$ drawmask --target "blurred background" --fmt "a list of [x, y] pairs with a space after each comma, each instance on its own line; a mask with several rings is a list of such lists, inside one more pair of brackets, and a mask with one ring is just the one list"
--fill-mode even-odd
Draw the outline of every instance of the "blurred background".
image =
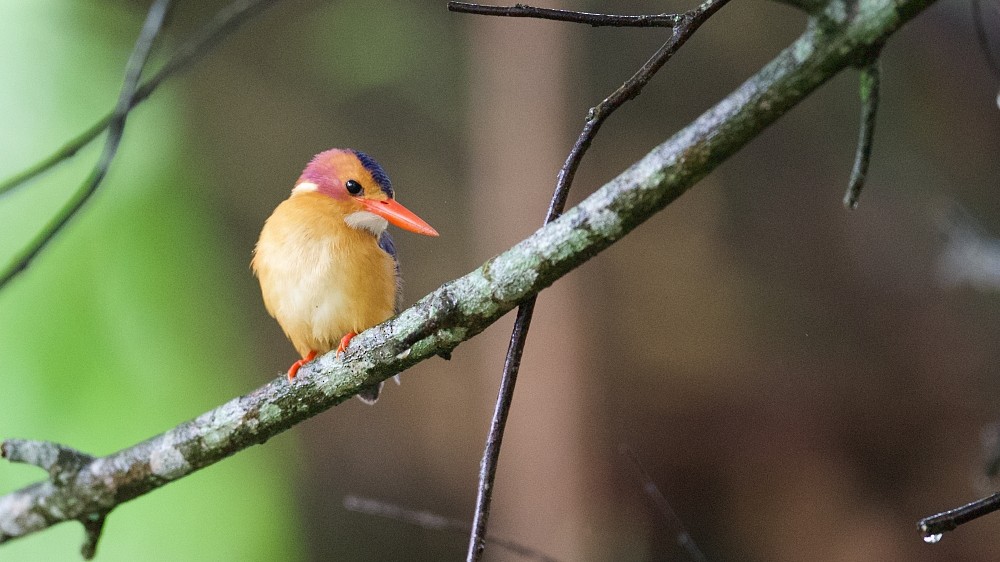
[[[980, 254], [954, 251], [944, 217], [958, 217], [987, 249], [1000, 230], [997, 82], [976, 44], [968, 1], [942, 0], [890, 40], [883, 57], [883, 94], [870, 177], [856, 212], [841, 207], [855, 147], [859, 107], [856, 71], [839, 75], [662, 213], [540, 295], [501, 458], [491, 528], [494, 533], [561, 560], [692, 560], [676, 542], [679, 524], [656, 511], [622, 445], [631, 449], [709, 560], [990, 560], [1000, 558], [1000, 515], [974, 522], [929, 546], [919, 539], [916, 520], [991, 492], [980, 442], [984, 427], [1000, 418], [1000, 312], [989, 274], [967, 282]], [[443, 2], [298, 1], [282, 2], [236, 33], [189, 72], [168, 82], [130, 116], [121, 151], [99, 193], [29, 270], [0, 292], [0, 436], [52, 440], [95, 454], [108, 454], [170, 428], [278, 376], [297, 356], [267, 313], [248, 265], [260, 227], [312, 155], [331, 146], [369, 151], [389, 171], [401, 201], [442, 232], [437, 240], [396, 232], [409, 303], [507, 248], [539, 226], [560, 167], [589, 108], [629, 77], [665, 39], [665, 30], [598, 29], [565, 23], [451, 14]], [[471, 521], [477, 473], [513, 316], [509, 315], [445, 360], [429, 360], [405, 373], [372, 408], [352, 399], [268, 442], [123, 506], [110, 515], [97, 560], [438, 560], [463, 558], [468, 538], [344, 510], [349, 494]], [[148, 1], [0, 0], [0, 177], [8, 177], [47, 155], [111, 109]], [[582, 165], [570, 203], [580, 200], [729, 93], [793, 40], [806, 24], [803, 15], [783, 4], [735, 1], [705, 25], [643, 92], [608, 121]], [[99, 142], [38, 180], [0, 199], [0, 258], [6, 263], [81, 183], [99, 153]], [[83, 535], [79, 525], [66, 524], [0, 547], [0, 560], [76, 560]], [[154, 65], [227, 2], [177, 2]], [[579, 1], [563, 7], [634, 14], [684, 10], [693, 3]], [[2, 463], [0, 493], [43, 478], [36, 468]], [[487, 560], [520, 560], [515, 554], [490, 547]]]

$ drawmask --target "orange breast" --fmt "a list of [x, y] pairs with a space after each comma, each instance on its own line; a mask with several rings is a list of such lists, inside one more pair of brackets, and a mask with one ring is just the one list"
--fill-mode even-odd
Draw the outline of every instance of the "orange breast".
[[360, 332], [391, 317], [394, 312], [396, 283], [393, 259], [378, 246], [376, 238], [369, 232], [348, 227], [344, 221], [344, 214], [332, 198], [318, 193], [300, 193], [279, 204], [264, 226], [251, 265], [260, 282], [264, 302], [268, 311], [278, 322], [301, 356], [313, 351], [324, 353], [336, 347], [347, 331]]

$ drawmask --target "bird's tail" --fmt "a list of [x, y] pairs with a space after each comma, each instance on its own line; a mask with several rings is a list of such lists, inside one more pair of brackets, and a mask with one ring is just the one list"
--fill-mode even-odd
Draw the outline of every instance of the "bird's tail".
[[[359, 399], [366, 404], [371, 405], [375, 404], [380, 394], [384, 382], [380, 382], [377, 386], [367, 388], [358, 392], [357, 397]], [[393, 377], [397, 384], [400, 384], [400, 379], [398, 374]]]
[[382, 381], [376, 386], [363, 389], [356, 394], [356, 397], [366, 404], [371, 405], [375, 404], [379, 396], [382, 387], [384, 383]]

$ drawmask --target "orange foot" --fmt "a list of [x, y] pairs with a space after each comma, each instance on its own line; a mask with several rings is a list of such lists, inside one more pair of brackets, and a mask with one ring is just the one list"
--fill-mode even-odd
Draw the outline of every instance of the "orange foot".
[[344, 335], [335, 353], [339, 356], [340, 354], [345, 352], [348, 345], [351, 340], [357, 335], [356, 332], [351, 331]]
[[295, 362], [288, 370], [287, 375], [290, 383], [295, 377], [299, 369], [305, 364], [311, 361], [316, 357], [317, 353], [316, 351], [310, 351], [307, 356]]

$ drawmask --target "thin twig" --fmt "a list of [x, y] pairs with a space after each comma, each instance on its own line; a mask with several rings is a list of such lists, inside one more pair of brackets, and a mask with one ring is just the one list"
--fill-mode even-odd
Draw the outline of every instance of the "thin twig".
[[[136, 90], [131, 103], [132, 108], [147, 99], [157, 87], [170, 77], [183, 71], [210, 51], [222, 40], [232, 33], [244, 23], [256, 16], [279, 0], [238, 0], [223, 8], [192, 37], [180, 46], [163, 66]], [[11, 191], [74, 155], [108, 128], [114, 115], [113, 109], [93, 125], [69, 141], [48, 157], [0, 183], [0, 196]]]
[[519, 306], [507, 352], [497, 400], [480, 467], [476, 506], [467, 556], [469, 562], [479, 560], [485, 548], [485, 540], [495, 478], [507, 417], [509, 413], [521, 359], [536, 300], [534, 295]]
[[501, 6], [485, 5], [463, 2], [451, 1], [447, 3], [449, 11], [479, 15], [533, 18], [587, 24], [596, 27], [604, 26], [623, 27], [673, 27], [683, 20], [683, 15], [665, 13], [661, 14], [633, 15], [602, 14], [556, 9], [542, 8], [518, 4], [514, 6]]
[[[19, 272], [24, 270], [30, 262], [41, 250], [67, 223], [94, 193], [106, 174], [115, 156], [123, 134], [126, 119], [131, 108], [142, 71], [170, 8], [171, 0], [154, 0], [149, 9], [146, 18], [128, 61], [122, 88], [109, 126], [107, 139], [98, 163], [87, 180], [47, 226], [31, 243], [8, 271], [0, 279], [0, 289]], [[72, 476], [93, 459], [90, 456], [66, 447], [59, 446], [40, 448], [24, 447], [23, 450], [48, 451], [40, 454], [21, 454], [17, 443], [5, 442], [2, 448], [3, 457], [24, 462], [31, 462], [49, 471], [53, 481], [58, 484], [70, 475], [59, 474], [67, 465], [75, 467]], [[103, 529], [105, 517], [104, 513], [94, 513], [80, 520], [84, 525], [86, 538], [80, 552], [86, 560], [93, 558]]]
[[628, 458], [635, 469], [645, 494], [659, 511], [668, 524], [677, 529], [676, 543], [683, 548], [691, 559], [700, 562], [707, 562], [707, 558], [694, 541], [690, 533], [670, 504], [653, 479], [640, 462], [636, 453], [631, 447], [623, 443], [619, 448], [621, 453]]
[[123, 133], [126, 119], [133, 105], [141, 74], [170, 5], [170, 0], [155, 0], [150, 8], [141, 32], [127, 63], [124, 81], [117, 103], [108, 127], [108, 135], [101, 155], [94, 169], [86, 180], [54, 217], [28, 244], [15, 258], [12, 264], [0, 277], [0, 290], [19, 273], [27, 268], [29, 264], [83, 206], [95, 192], [106, 174], [117, 152]]
[[[589, 112], [584, 126], [558, 175], [557, 183], [543, 224], [548, 224], [562, 214], [576, 172], [583, 157], [606, 118], [627, 101], [637, 96], [655, 74], [710, 16], [726, 4], [729, 0], [707, 0], [698, 7], [680, 15], [670, 37], [650, 59], [628, 80]], [[521, 360], [536, 300], [534, 295], [519, 306], [508, 349], [495, 408], [480, 467], [476, 506], [467, 556], [467, 562], [479, 561], [484, 550], [493, 489], [506, 422], [511, 404]], [[518, 6], [523, 10], [530, 7]]]
[[947, 511], [922, 519], [918, 523], [918, 528], [923, 535], [925, 542], [935, 543], [939, 541], [943, 533], [954, 529], [961, 525], [994, 512], [1000, 510], [1000, 491], [987, 497]]
[[987, 26], [983, 17], [983, 8], [981, 0], [973, 0], [971, 5], [973, 21], [978, 43], [981, 51], [986, 59], [988, 65], [996, 78], [1000, 79], [1000, 58], [993, 51], [987, 32]]
[[89, 560], [93, 559], [96, 553], [97, 546], [103, 530], [106, 519], [106, 514], [102, 513], [95, 513], [81, 519], [85, 532], [85, 541], [81, 548], [81, 554], [84, 559]]
[[880, 63], [877, 55], [860, 70], [859, 87], [862, 106], [858, 143], [848, 188], [844, 196], [843, 205], [851, 211], [857, 208], [860, 195], [864, 185], [871, 157], [877, 113], [880, 97]]
[[[470, 531], [471, 525], [467, 522], [424, 511], [409, 510], [400, 506], [369, 498], [365, 498], [349, 495], [344, 498], [344, 508], [350, 511], [394, 520], [435, 531], [446, 531], [458, 533], [464, 535]], [[490, 535], [486, 537], [487, 542], [521, 556], [525, 558], [539, 560], [543, 562], [558, 562], [557, 559], [517, 542]]]

